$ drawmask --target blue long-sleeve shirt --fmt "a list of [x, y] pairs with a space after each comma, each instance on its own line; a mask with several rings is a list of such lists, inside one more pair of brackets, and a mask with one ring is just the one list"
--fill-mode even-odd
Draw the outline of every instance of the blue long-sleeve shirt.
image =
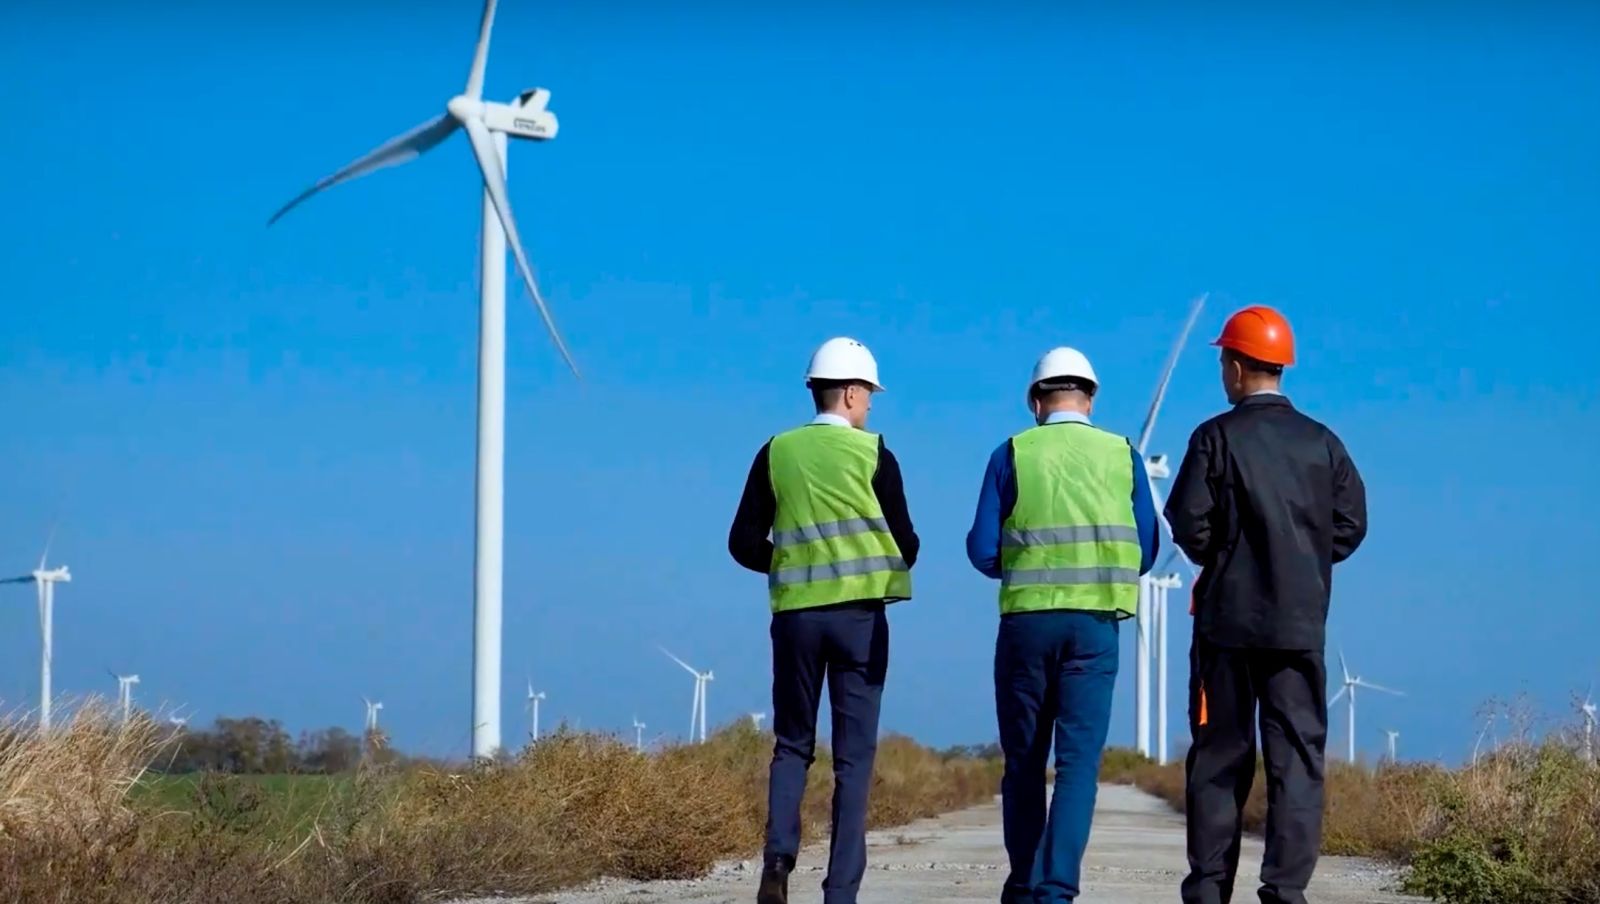
[[[991, 456], [983, 480], [972, 526], [967, 537], [967, 554], [971, 563], [978, 571], [991, 578], [1000, 578], [1000, 542], [1002, 525], [1016, 507], [1017, 487], [1012, 445], [1009, 439], [997, 448]], [[1152, 568], [1159, 550], [1159, 525], [1144, 463], [1138, 452], [1130, 447], [1133, 472], [1132, 506], [1141, 548], [1140, 574], [1148, 573]], [[1076, 412], [1055, 412], [1048, 416], [1046, 424], [1089, 424], [1088, 418]]]

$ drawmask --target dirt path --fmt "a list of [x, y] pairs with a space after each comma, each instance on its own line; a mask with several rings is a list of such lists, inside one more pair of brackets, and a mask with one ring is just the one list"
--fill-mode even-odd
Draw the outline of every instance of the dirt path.
[[[862, 904], [906, 904], [932, 902], [987, 904], [997, 900], [1005, 871], [998, 805], [991, 804], [870, 836], [869, 868], [860, 897]], [[1085, 870], [1084, 904], [1174, 904], [1185, 867], [1183, 821], [1161, 802], [1133, 788], [1103, 785]], [[748, 861], [723, 864], [705, 879], [683, 882], [638, 883], [606, 881], [582, 890], [521, 900], [535, 904], [747, 904], [754, 899], [758, 862]], [[1395, 871], [1368, 862], [1341, 858], [1323, 858], [1310, 893], [1316, 904], [1404, 904], [1417, 901], [1391, 892], [1398, 879]], [[808, 849], [791, 881], [791, 900], [799, 904], [819, 903], [824, 850]], [[1261, 844], [1250, 838], [1245, 844], [1243, 876], [1248, 876], [1234, 897], [1239, 901], [1255, 901], [1254, 877], [1259, 868]]]

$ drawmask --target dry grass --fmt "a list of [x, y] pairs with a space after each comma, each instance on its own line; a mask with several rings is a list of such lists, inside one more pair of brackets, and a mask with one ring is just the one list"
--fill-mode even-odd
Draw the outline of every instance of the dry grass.
[[[1386, 765], [1373, 769], [1332, 762], [1327, 773], [1323, 852], [1377, 857], [1410, 865], [1407, 889], [1449, 904], [1597, 904], [1600, 900], [1600, 767], [1586, 761], [1572, 741], [1557, 733], [1536, 741], [1525, 735], [1471, 766], [1454, 770], [1427, 764]], [[1133, 784], [1163, 799], [1181, 812], [1184, 806], [1183, 764], [1157, 766], [1132, 753], [1108, 751], [1104, 779]], [[1243, 814], [1246, 831], [1259, 832], [1265, 821], [1265, 781], [1259, 771]]]
[[[641, 879], [701, 876], [718, 859], [755, 854], [765, 819], [765, 771], [772, 741], [741, 722], [706, 743], [643, 756], [613, 738], [566, 733], [548, 739], [511, 761], [453, 773], [437, 769], [375, 770], [316, 786], [323, 796], [310, 807], [275, 784], [240, 776], [209, 776], [192, 785], [160, 784], [161, 793], [140, 793], [144, 765], [160, 755], [163, 734], [147, 721], [116, 725], [103, 709], [90, 706], [48, 739], [18, 732], [0, 737], [0, 900], [22, 904], [194, 904], [224, 900], [241, 904], [408, 904], [444, 895], [547, 892], [605, 875]], [[968, 759], [945, 760], [905, 738], [888, 737], [880, 746], [870, 821], [884, 827], [986, 800], [998, 789], [998, 764]], [[831, 778], [825, 755], [813, 770], [804, 816], [809, 841], [825, 837]]]

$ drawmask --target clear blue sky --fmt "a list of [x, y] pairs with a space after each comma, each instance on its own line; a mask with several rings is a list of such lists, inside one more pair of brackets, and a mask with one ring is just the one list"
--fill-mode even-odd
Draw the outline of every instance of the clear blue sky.
[[[1600, 622], [1589, 564], [1597, 546], [1595, 331], [1600, 325], [1600, 22], [1593, 7], [1431, 4], [1297, 12], [1238, 4], [1205, 15], [1154, 4], [1107, 14], [1012, 2], [987, 11], [836, 4], [783, 11], [504, 1], [487, 78], [492, 96], [547, 85], [563, 126], [555, 143], [513, 146], [511, 196], [553, 306], [589, 378], [580, 386], [564, 371], [520, 290], [511, 295], [505, 670], [509, 738], [526, 670], [549, 695], [546, 719], [683, 733], [692, 682], [653, 649], [658, 641], [715, 673], [713, 719], [768, 706], [764, 583], [727, 559], [724, 536], [751, 455], [765, 438], [809, 414], [799, 375], [814, 343], [844, 332], [873, 346], [890, 389], [874, 416], [902, 461], [924, 550], [915, 601], [893, 609], [893, 661], [884, 724], [938, 744], [991, 739], [993, 587], [966, 566], [961, 546], [988, 450], [1026, 422], [1022, 386], [1035, 355], [1060, 342], [1086, 349], [1104, 378], [1100, 423], [1134, 432], [1190, 297], [1215, 292], [1200, 329], [1207, 340], [1233, 304], [1280, 305], [1299, 329], [1302, 359], [1288, 383], [1296, 402], [1341, 432], [1369, 481], [1372, 528], [1365, 548], [1337, 573], [1331, 637], [1369, 678], [1411, 691], [1404, 701], [1366, 697], [1360, 746], [1375, 752], [1391, 726], [1409, 755], [1457, 757], [1472, 743], [1474, 711], [1488, 698], [1526, 692], [1551, 713], [1600, 674]], [[295, 728], [361, 724], [360, 694], [381, 698], [398, 743], [438, 753], [466, 751], [468, 737], [478, 196], [465, 140], [315, 199], [269, 231], [266, 216], [311, 181], [436, 112], [464, 81], [477, 22], [472, 4], [273, 4], [69, 5], [57, 13], [33, 0], [0, 11], [0, 257], [6, 282], [0, 312], [0, 549], [12, 572], [29, 569], [58, 517], [57, 556], [76, 576], [57, 598], [57, 686], [67, 693], [114, 692], [106, 668], [141, 673], [140, 699], [181, 703], [196, 715], [270, 713]], [[36, 695], [37, 629], [26, 589], [0, 587], [0, 698], [23, 705]], [[1189, 429], [1222, 406], [1211, 350], [1197, 341], [1181, 361], [1155, 447], [1180, 454]], [[1175, 742], [1181, 747], [1186, 618], [1172, 644]], [[1125, 657], [1112, 742], [1130, 740], [1131, 659]]]

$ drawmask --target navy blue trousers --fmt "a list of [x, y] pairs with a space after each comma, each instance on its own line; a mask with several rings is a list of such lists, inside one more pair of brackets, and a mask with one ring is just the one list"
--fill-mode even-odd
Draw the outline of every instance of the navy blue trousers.
[[[1097, 791], [1099, 765], [1108, 730], [1112, 696], [1119, 661], [1119, 622], [1110, 614], [1061, 610], [1003, 615], [998, 632], [994, 675], [1000, 739], [1005, 759], [1003, 783], [1003, 830], [1011, 870], [1002, 893], [1002, 902], [1049, 904], [1074, 901], [1080, 891], [1081, 862], [1087, 846]], [[1054, 792], [1046, 813], [1045, 777], [1053, 741], [1055, 754]]]
[[887, 669], [889, 637], [883, 603], [861, 603], [775, 614], [770, 625], [773, 650], [773, 722], [776, 738], [769, 780], [769, 808], [765, 849], [766, 860], [786, 859], [791, 865], [800, 848], [801, 809], [808, 769], [814, 761], [819, 704], [825, 680], [832, 710], [832, 751], [835, 782], [829, 862], [823, 890], [825, 904], [854, 904], [865, 869], [867, 807], [877, 743], [880, 707]]

